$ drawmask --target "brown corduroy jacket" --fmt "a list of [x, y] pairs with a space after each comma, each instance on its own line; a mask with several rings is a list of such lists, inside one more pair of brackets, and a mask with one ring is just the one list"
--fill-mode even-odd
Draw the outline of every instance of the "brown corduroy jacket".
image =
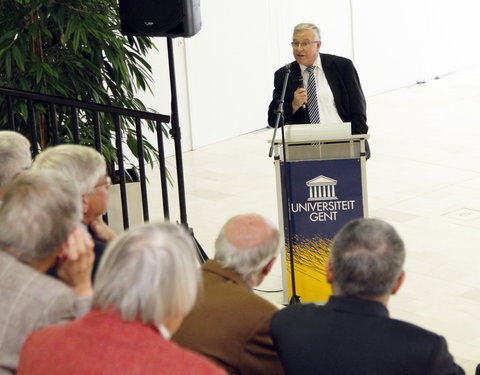
[[284, 374], [281, 364], [273, 345], [269, 330], [272, 317], [278, 310], [274, 305], [252, 292], [244, 282], [238, 273], [231, 269], [222, 268], [215, 260], [208, 260], [202, 267], [204, 289], [199, 298], [192, 312], [186, 317], [179, 330], [172, 339], [180, 345], [195, 351], [212, 359], [222, 366], [231, 374], [254, 375], [270, 375]]

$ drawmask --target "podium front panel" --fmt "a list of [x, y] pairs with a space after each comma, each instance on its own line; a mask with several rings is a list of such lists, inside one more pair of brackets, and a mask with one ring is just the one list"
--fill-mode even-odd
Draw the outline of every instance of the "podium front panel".
[[[287, 157], [286, 167], [288, 179], [284, 180], [284, 163], [278, 156], [276, 161], [277, 177], [277, 191], [279, 198], [279, 220], [285, 234], [285, 250], [282, 255], [283, 265], [284, 301], [290, 300], [292, 293], [292, 282], [290, 260], [289, 234], [287, 215], [290, 214], [296, 295], [301, 297], [301, 302], [326, 302], [331, 294], [331, 288], [326, 279], [326, 263], [329, 256], [333, 238], [340, 228], [353, 219], [367, 216], [367, 210], [365, 178], [365, 157], [345, 157], [345, 154], [350, 156], [351, 152], [358, 155], [362, 146], [359, 142], [337, 142], [333, 145], [322, 143], [321, 148], [327, 147], [328, 156], [324, 150], [320, 151], [312, 144], [288, 146], [287, 150], [294, 161]], [[286, 208], [286, 190], [283, 182], [288, 183], [290, 212]], [[326, 159], [312, 160], [321, 151]], [[295, 160], [295, 155], [306, 160]], [[328, 149], [338, 146], [336, 150]]]
[[[286, 156], [288, 161], [326, 160], [350, 158], [358, 157], [361, 153], [364, 146], [363, 140], [357, 140], [336, 141], [328, 142], [304, 143], [288, 144], [286, 151]], [[279, 157], [283, 160], [281, 152]], [[281, 145], [279, 145], [279, 149], [281, 150]]]

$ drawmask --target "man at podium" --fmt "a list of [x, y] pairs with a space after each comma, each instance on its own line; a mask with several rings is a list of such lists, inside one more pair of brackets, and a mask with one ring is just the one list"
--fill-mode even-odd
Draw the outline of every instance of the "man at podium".
[[[320, 31], [316, 25], [309, 23], [301, 23], [294, 28], [291, 44], [295, 61], [290, 64], [290, 73], [286, 88], [283, 108], [285, 124], [329, 123], [352, 122], [352, 134], [365, 134], [369, 131], [366, 122], [366, 103], [357, 72], [351, 60], [338, 56], [320, 53], [321, 42]], [[282, 67], [275, 72], [273, 97], [268, 110], [268, 122], [271, 127], [275, 126], [276, 112], [281, 95], [286, 71], [286, 67]]]

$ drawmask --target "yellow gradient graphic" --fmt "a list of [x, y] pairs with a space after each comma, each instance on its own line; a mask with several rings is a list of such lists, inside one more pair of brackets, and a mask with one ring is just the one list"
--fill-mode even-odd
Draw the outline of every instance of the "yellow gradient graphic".
[[[315, 237], [306, 239], [296, 235], [293, 248], [296, 294], [301, 297], [301, 302], [326, 302], [332, 293], [330, 284], [327, 283], [326, 276], [326, 263], [329, 256], [333, 240], [320, 237]], [[286, 242], [286, 267], [287, 273], [289, 301], [292, 293], [289, 245]]]

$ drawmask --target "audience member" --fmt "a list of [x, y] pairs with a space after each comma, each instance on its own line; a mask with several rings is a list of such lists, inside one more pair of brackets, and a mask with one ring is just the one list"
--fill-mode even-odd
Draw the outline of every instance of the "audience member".
[[19, 133], [12, 131], [0, 131], [0, 163], [1, 161], [0, 170], [0, 205], [1, 205], [7, 185], [17, 176], [25, 170], [29, 168], [31, 164], [31, 158], [30, 143], [28, 139]]
[[390, 318], [387, 308], [389, 297], [398, 291], [404, 280], [405, 274], [403, 270], [405, 255], [404, 243], [391, 225], [377, 219], [358, 219], [348, 224], [335, 236], [329, 262], [327, 266], [327, 280], [332, 284], [333, 294], [326, 305], [304, 304], [292, 305], [278, 312], [272, 320], [271, 330], [275, 344], [278, 349], [286, 374], [314, 374], [337, 375], [341, 374], [436, 375], [447, 375], [464, 374], [463, 370], [455, 363], [447, 348], [446, 340], [441, 336], [409, 323]]
[[169, 338], [178, 328], [183, 318], [190, 310], [195, 302], [199, 284], [199, 273], [193, 241], [182, 227], [169, 224], [149, 224], [123, 234], [108, 247], [96, 275], [92, 309], [85, 317], [69, 324], [48, 327], [34, 333], [28, 339], [21, 353], [18, 375], [48, 375], [120, 374], [124, 375], [153, 374], [180, 374], [213, 375], [226, 373], [207, 360], [170, 342]]
[[265, 218], [256, 214], [246, 214], [232, 217], [222, 228], [215, 244], [215, 259], [207, 261], [202, 268], [204, 290], [192, 312], [188, 315], [173, 340], [179, 344], [211, 358], [224, 367], [231, 374], [283, 374], [279, 358], [273, 347], [269, 331], [270, 321], [277, 308], [267, 301], [253, 293], [252, 288], [258, 286], [269, 272], [279, 251], [279, 233]]
[[[111, 185], [111, 181], [106, 172], [106, 164], [102, 155], [93, 148], [80, 145], [66, 144], [53, 147], [47, 149], [36, 157], [31, 169], [53, 169], [59, 171], [71, 180], [75, 182], [79, 188], [82, 199], [83, 207], [83, 217], [82, 221], [88, 230], [94, 241], [95, 260], [92, 275], [94, 276], [99, 263], [107, 243], [113, 239], [116, 235], [102, 220], [102, 215], [106, 212], [108, 203], [109, 189]], [[55, 269], [49, 271], [49, 274], [55, 275]]]
[[[17, 366], [20, 349], [28, 335], [36, 329], [55, 323], [69, 321], [88, 311], [92, 290], [90, 278], [93, 259], [92, 242], [88, 235], [80, 226], [81, 209], [78, 190], [72, 183], [54, 171], [28, 171], [14, 180], [6, 191], [3, 203], [0, 210], [0, 375], [14, 374]], [[62, 260], [59, 269], [59, 275], [63, 282], [43, 274], [55, 261], [59, 255]]]

